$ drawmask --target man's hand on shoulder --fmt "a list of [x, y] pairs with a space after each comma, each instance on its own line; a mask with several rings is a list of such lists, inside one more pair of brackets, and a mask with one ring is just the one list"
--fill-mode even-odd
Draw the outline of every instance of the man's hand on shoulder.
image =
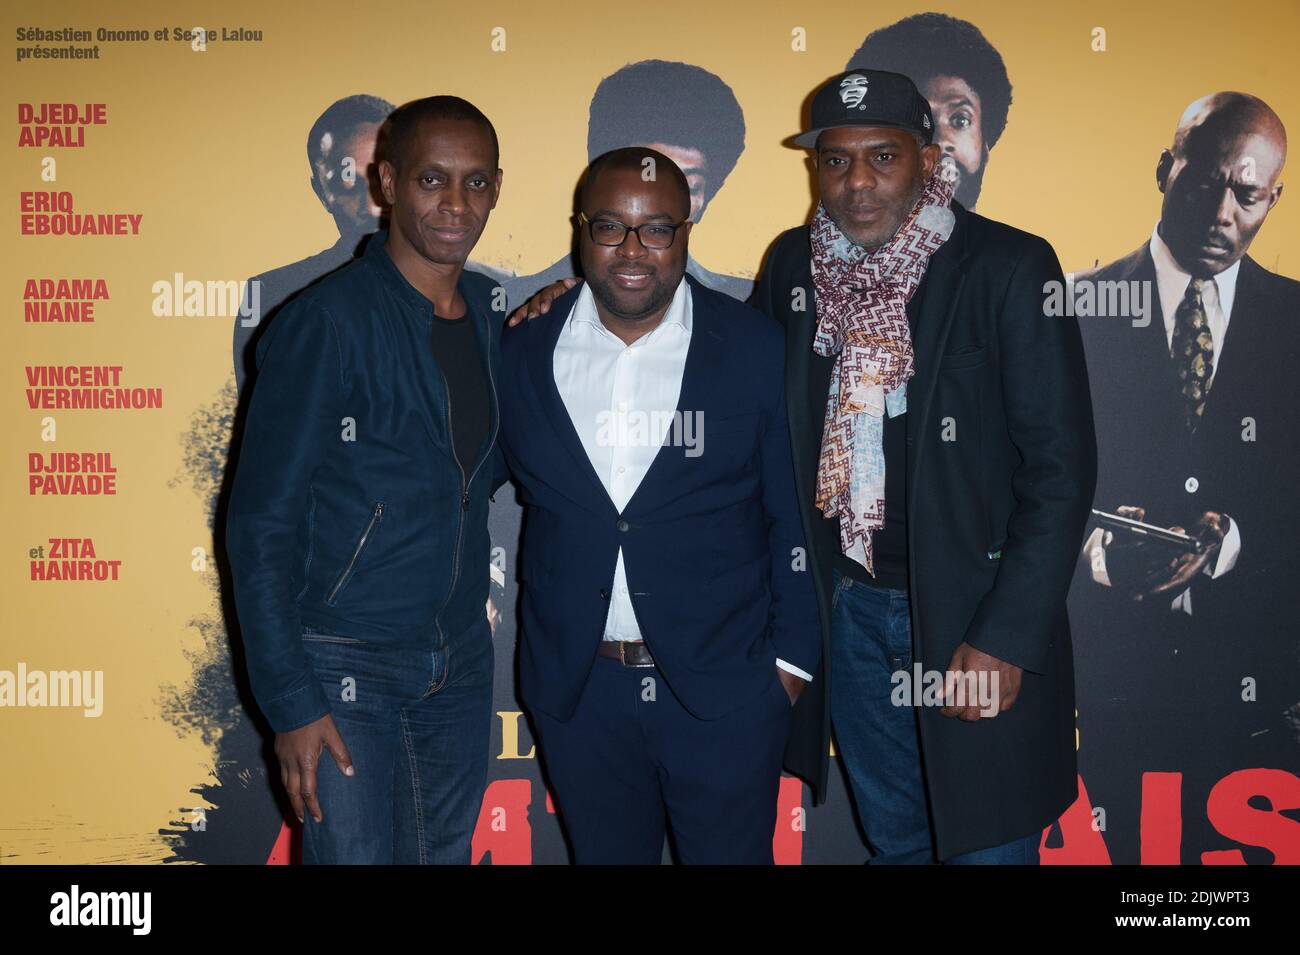
[[513, 327], [527, 320], [532, 320], [548, 312], [553, 301], [578, 284], [582, 280], [578, 278], [564, 278], [542, 289], [533, 295], [529, 300], [512, 312], [507, 321], [507, 327]]

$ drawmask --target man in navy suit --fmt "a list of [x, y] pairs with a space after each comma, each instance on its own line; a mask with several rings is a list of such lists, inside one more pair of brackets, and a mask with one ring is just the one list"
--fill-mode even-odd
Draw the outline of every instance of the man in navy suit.
[[684, 173], [666, 156], [650, 148], [630, 146], [594, 159], [579, 192], [579, 250], [587, 282], [556, 300], [553, 320], [516, 326], [503, 337], [501, 449], [526, 504], [519, 692], [534, 721], [553, 794], [578, 863], [658, 863], [667, 832], [682, 863], [771, 863], [781, 765], [793, 704], [820, 662], [820, 624], [801, 531], [783, 389], [784, 339], [777, 323], [686, 275], [690, 193]]

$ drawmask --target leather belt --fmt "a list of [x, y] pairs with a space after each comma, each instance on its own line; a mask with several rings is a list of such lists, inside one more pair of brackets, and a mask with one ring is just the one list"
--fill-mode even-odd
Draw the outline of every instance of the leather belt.
[[600, 655], [618, 660], [625, 666], [632, 667], [654, 667], [655, 663], [643, 641], [602, 640], [598, 651]]

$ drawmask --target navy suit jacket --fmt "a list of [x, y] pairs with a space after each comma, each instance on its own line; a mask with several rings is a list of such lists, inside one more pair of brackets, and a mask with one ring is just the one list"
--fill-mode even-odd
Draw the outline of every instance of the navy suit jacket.
[[784, 395], [782, 330], [775, 320], [686, 276], [693, 299], [693, 325], [678, 406], [683, 414], [702, 413], [702, 442], [693, 450], [680, 441], [676, 424], [626, 508], [619, 514], [592, 466], [556, 386], [552, 369], [555, 344], [581, 289], [576, 287], [555, 301], [549, 316], [507, 330], [502, 342], [500, 446], [526, 507], [520, 575], [523, 583], [519, 690], [525, 704], [564, 722], [573, 714], [602, 641], [619, 546], [641, 632], [664, 680], [690, 712], [703, 720], [724, 716], [771, 689], [777, 656], [812, 674], [821, 655], [820, 625], [799, 515]]

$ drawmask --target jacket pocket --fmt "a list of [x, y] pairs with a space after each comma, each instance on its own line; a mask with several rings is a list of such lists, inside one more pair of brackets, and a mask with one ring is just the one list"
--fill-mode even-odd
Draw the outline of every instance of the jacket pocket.
[[358, 541], [351, 557], [338, 577], [328, 594], [325, 603], [329, 606], [334, 606], [338, 597], [347, 583], [353, 575], [358, 561], [372, 535], [377, 524], [382, 521], [385, 506], [384, 502], [377, 502], [374, 506], [369, 520]]
[[716, 435], [723, 434], [742, 433], [756, 434], [760, 417], [758, 412], [733, 415], [719, 418], [706, 418], [703, 423], [702, 432], [706, 439], [711, 434]]
[[780, 677], [781, 668], [773, 662], [771, 669], [773, 682], [775, 682], [779, 699], [782, 705], [782, 710], [786, 712], [792, 711], [796, 701], [792, 702], [783, 682]]
[[982, 364], [987, 358], [987, 348], [979, 347], [972, 350], [942, 355], [938, 366], [940, 370], [949, 370], [976, 366]]

